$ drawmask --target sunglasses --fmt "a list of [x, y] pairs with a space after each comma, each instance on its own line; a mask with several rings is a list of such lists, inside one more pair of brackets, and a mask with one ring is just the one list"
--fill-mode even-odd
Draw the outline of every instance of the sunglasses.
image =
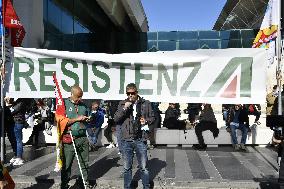
[[127, 96], [134, 95], [137, 93], [136, 91], [134, 92], [126, 92]]

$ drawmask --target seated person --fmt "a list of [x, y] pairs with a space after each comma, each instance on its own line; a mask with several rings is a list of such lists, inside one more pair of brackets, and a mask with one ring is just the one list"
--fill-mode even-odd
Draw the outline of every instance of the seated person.
[[165, 117], [163, 122], [163, 126], [169, 129], [185, 129], [185, 122], [178, 119], [181, 113], [180, 114], [180, 109], [178, 108], [178, 104], [176, 103], [169, 103], [169, 106], [165, 113]]
[[223, 120], [226, 121], [228, 116], [228, 114], [230, 110], [231, 105], [229, 104], [222, 104], [222, 110]]
[[[247, 135], [249, 128], [249, 126], [248, 119], [249, 121], [248, 114], [245, 108], [243, 108], [241, 104], [235, 104], [234, 108], [231, 109], [228, 116], [228, 120], [227, 121], [230, 126], [232, 141], [233, 148], [236, 150], [242, 150], [247, 151], [247, 149], [245, 146]], [[238, 129], [242, 131], [242, 135], [241, 142], [242, 143], [238, 144], [236, 133], [236, 129]]]
[[201, 111], [201, 105], [203, 104], [197, 103], [188, 103], [187, 109], [183, 112], [188, 113], [188, 120], [189, 120], [191, 124], [195, 123], [196, 119], [196, 116], [198, 116], [200, 111]]
[[249, 115], [254, 115], [255, 117], [254, 125], [255, 124], [260, 125], [261, 123], [260, 124], [259, 120], [261, 113], [261, 108], [260, 104], [248, 104], [246, 105], [245, 106], [246, 110], [247, 108], [248, 114]]
[[212, 108], [210, 104], [204, 104], [204, 108], [202, 110], [197, 124], [195, 128], [195, 133], [196, 133], [199, 144], [197, 145], [193, 145], [193, 148], [199, 150], [205, 150], [207, 146], [204, 142], [204, 137], [203, 139], [202, 132], [208, 130], [209, 130], [213, 133], [213, 137], [215, 138], [218, 137], [219, 131], [219, 130], [217, 127], [217, 121]]

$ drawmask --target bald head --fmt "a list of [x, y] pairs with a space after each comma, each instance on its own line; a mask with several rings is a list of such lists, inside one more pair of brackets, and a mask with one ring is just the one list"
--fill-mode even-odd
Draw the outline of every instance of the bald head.
[[76, 86], [72, 86], [71, 89], [71, 97], [70, 97], [73, 102], [73, 103], [78, 104], [81, 100], [83, 95], [83, 91], [82, 90], [79, 86], [75, 85]]

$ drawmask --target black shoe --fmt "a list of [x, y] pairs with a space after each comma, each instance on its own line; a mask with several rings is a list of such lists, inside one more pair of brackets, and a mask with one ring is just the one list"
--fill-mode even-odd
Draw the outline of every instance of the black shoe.
[[193, 145], [193, 149], [198, 150], [206, 150], [207, 146], [206, 144], [200, 145], [202, 144], [195, 144], [197, 145]]
[[33, 145], [35, 144], [31, 141], [27, 141], [24, 145]]
[[214, 139], [218, 137], [219, 133], [219, 129], [217, 128], [218, 129], [214, 130], [213, 135]]
[[231, 129], [232, 128], [228, 127], [226, 129], [227, 132], [231, 133]]

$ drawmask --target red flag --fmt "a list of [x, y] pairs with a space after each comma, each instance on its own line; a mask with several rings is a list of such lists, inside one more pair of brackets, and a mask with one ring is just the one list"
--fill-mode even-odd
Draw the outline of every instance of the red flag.
[[56, 102], [56, 114], [59, 115], [66, 117], [66, 113], [64, 101], [62, 97], [58, 82], [56, 76], [55, 72], [54, 74], [53, 72], [53, 79], [55, 84], [55, 88]]
[[57, 134], [56, 153], [57, 151], [56, 159], [56, 163], [54, 171], [59, 172], [62, 168], [63, 164], [63, 160], [62, 156], [63, 156], [62, 137], [63, 132], [68, 122], [68, 118], [66, 118], [66, 111], [64, 101], [62, 97], [58, 82], [56, 76], [55, 71], [53, 74], [53, 80], [55, 84], [55, 88], [56, 104], [56, 111], [55, 115], [57, 124]]
[[21, 44], [23, 40], [25, 35], [25, 31], [23, 26], [20, 21], [19, 17], [17, 15], [11, 2], [11, 0], [3, 0], [3, 9], [4, 23], [4, 27], [10, 28], [11, 30], [11, 45], [15, 47], [21, 46]]

